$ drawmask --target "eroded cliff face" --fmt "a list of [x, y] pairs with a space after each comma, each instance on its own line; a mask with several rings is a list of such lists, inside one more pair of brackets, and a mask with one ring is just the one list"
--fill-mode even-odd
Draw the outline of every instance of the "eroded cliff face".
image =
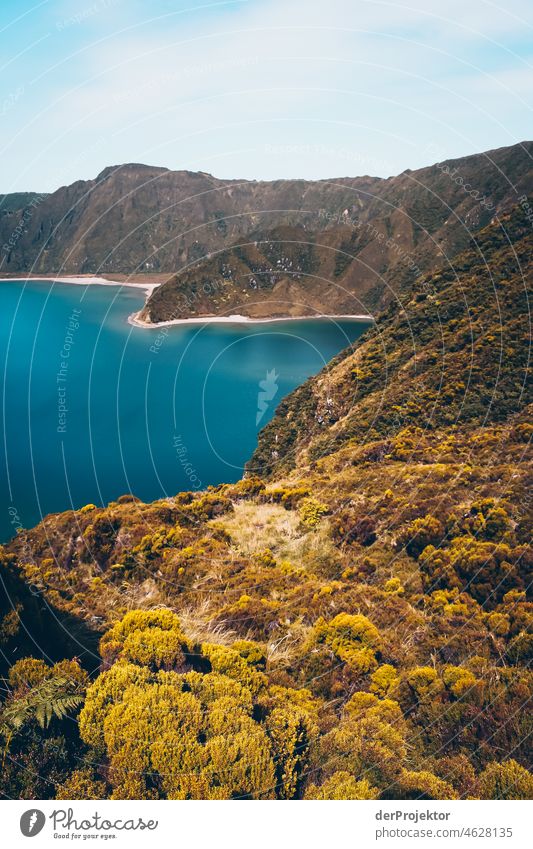
[[3, 245], [10, 245], [10, 236], [26, 211], [24, 230], [4, 254], [4, 270], [14, 272], [33, 270], [44, 273], [82, 273], [174, 271], [214, 250], [233, 244], [258, 227], [268, 229], [280, 222], [316, 222], [319, 209], [323, 207], [332, 212], [345, 206], [349, 199], [349, 187], [353, 183], [370, 192], [381, 181], [369, 178], [349, 180], [347, 189], [335, 182], [278, 181], [270, 183], [239, 180], [223, 181], [206, 174], [129, 164], [107, 168], [94, 180], [72, 184], [19, 209], [11, 210], [7, 195], [0, 225]]

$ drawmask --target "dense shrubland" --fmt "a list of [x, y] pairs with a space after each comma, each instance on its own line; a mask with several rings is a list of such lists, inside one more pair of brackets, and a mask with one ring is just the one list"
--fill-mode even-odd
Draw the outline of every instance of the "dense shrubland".
[[[480, 264], [470, 252], [456, 266], [463, 290], [447, 270], [431, 280], [435, 294], [415, 293], [406, 308], [421, 345], [414, 374], [403, 317], [386, 316], [353, 356], [339, 357], [327, 376], [321, 375], [286, 400], [264, 436], [258, 456], [269, 456], [265, 475], [145, 504], [128, 495], [102, 508], [93, 506], [49, 517], [2, 549], [0, 562], [7, 593], [0, 621], [0, 640], [5, 688], [0, 720], [3, 795], [18, 798], [390, 799], [532, 798], [531, 723], [533, 628], [531, 585], [530, 407], [522, 390], [525, 363], [524, 308], [507, 242], [490, 230], [481, 235], [494, 280], [510, 294], [498, 319], [503, 360], [491, 356], [484, 340], [496, 332]], [[507, 224], [527, 282], [526, 233], [512, 215]], [[467, 289], [479, 344], [463, 334], [462, 291]], [[334, 424], [311, 425], [326, 382]], [[386, 340], [393, 380], [383, 388], [376, 333]], [[279, 434], [280, 461], [272, 464], [270, 435]], [[64, 655], [51, 655], [45, 636], [49, 631]], [[39, 627], [34, 644], [26, 628], [33, 618]], [[446, 305], [446, 321], [435, 309]]]

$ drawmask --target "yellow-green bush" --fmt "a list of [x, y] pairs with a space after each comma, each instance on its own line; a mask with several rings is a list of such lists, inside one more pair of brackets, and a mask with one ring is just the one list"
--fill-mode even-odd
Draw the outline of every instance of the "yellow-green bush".
[[[267, 678], [260, 669], [265, 657], [259, 646], [249, 641], [237, 641], [237, 649], [205, 642], [192, 653], [176, 616], [167, 610], [129, 613], [102, 638], [102, 650], [107, 662], [115, 662], [90, 685], [80, 717], [81, 739], [105, 760], [113, 798], [197, 798], [216, 799], [249, 798], [294, 798], [299, 792], [315, 729], [312, 715], [304, 709], [311, 696], [305, 691], [299, 707], [290, 691], [277, 687], [270, 693]], [[188, 653], [175, 658], [183, 643]]]
[[436, 548], [429, 544], [421, 553], [419, 563], [425, 586], [433, 588], [467, 590], [471, 596], [482, 604], [488, 604], [493, 607], [498, 603], [509, 589], [523, 587], [532, 566], [532, 552], [527, 546], [511, 546], [507, 543], [483, 541], [467, 535], [453, 538], [447, 548]]
[[315, 624], [314, 635], [317, 642], [326, 644], [340, 660], [344, 661], [354, 667], [362, 673], [373, 671], [378, 665], [377, 656], [383, 644], [378, 630], [368, 618], [361, 614], [340, 613], [329, 622], [321, 619]]
[[310, 495], [309, 489], [304, 486], [291, 488], [278, 487], [267, 490], [262, 494], [262, 500], [269, 501], [276, 503], [281, 503], [287, 509], [293, 509], [298, 502]]
[[498, 636], [504, 636], [509, 633], [510, 627], [509, 617], [503, 613], [493, 612], [488, 617], [488, 625], [491, 631]]
[[403, 595], [405, 592], [405, 590], [401, 583], [400, 579], [396, 577], [390, 579], [385, 583], [384, 587], [384, 591], [390, 594]]
[[370, 800], [379, 798], [379, 790], [371, 786], [368, 781], [364, 779], [357, 781], [349, 772], [339, 771], [330, 776], [322, 785], [318, 787], [314, 784], [310, 785], [305, 794], [305, 799], [314, 800]]
[[427, 545], [436, 545], [441, 541], [444, 536], [444, 528], [440, 520], [430, 514], [416, 519], [404, 528], [397, 538], [397, 546], [404, 547], [410, 556], [417, 558]]
[[146, 685], [150, 681], [151, 673], [148, 668], [121, 661], [99, 675], [87, 691], [84, 706], [79, 716], [80, 735], [87, 744], [98, 752], [105, 752], [105, 746], [103, 724], [108, 713], [115, 704], [122, 701], [128, 688], [137, 684]]
[[446, 687], [457, 699], [462, 698], [472, 698], [475, 692], [475, 689], [478, 682], [474, 674], [470, 671], [464, 668], [450, 665], [445, 667], [442, 672], [442, 679]]
[[[197, 676], [211, 679], [209, 687], [197, 688], [197, 694], [190, 691], [190, 676], [169, 672], [149, 673], [145, 681], [124, 686], [120, 701], [97, 699], [101, 685], [98, 679], [90, 690], [80, 720], [80, 730], [83, 738], [89, 745], [102, 744], [109, 763], [109, 779], [113, 789], [112, 798], [190, 798], [198, 788], [197, 782], [201, 779], [201, 798], [268, 798], [273, 795], [276, 782], [270, 741], [265, 728], [250, 717], [251, 696], [244, 702], [234, 695], [219, 695], [223, 692], [239, 692], [238, 685], [226, 676], [215, 673]], [[100, 677], [108, 676], [121, 666], [120, 662]], [[97, 700], [99, 713], [90, 705]]]
[[260, 670], [264, 670], [266, 666], [266, 660], [267, 660], [265, 651], [260, 644], [249, 640], [238, 640], [233, 642], [231, 648], [235, 651], [237, 651], [240, 656], [245, 659], [248, 664]]
[[479, 776], [478, 785], [479, 798], [497, 800], [501, 799], [528, 800], [533, 799], [533, 775], [525, 768], [519, 764], [512, 758], [502, 763], [490, 762]]
[[202, 655], [209, 660], [212, 670], [237, 681], [249, 689], [252, 694], [256, 697], [267, 684], [266, 676], [256, 669], [237, 651], [228, 647], [206, 643], [202, 645]]
[[364, 718], [373, 717], [383, 722], [389, 723], [395, 726], [400, 730], [404, 730], [405, 726], [404, 718], [400, 707], [397, 701], [389, 698], [379, 698], [374, 694], [362, 691], [358, 691], [348, 700], [344, 707], [344, 717], [353, 720], [359, 720]]
[[380, 697], [385, 697], [395, 692], [398, 686], [400, 680], [396, 670], [391, 664], [383, 664], [377, 668], [375, 672], [371, 676], [371, 683], [370, 690]]
[[316, 763], [318, 775], [324, 780], [339, 772], [349, 773], [356, 782], [367, 778], [371, 785], [384, 789], [397, 778], [407, 753], [405, 736], [406, 732], [406, 724], [398, 703], [390, 699], [381, 700], [371, 693], [360, 691], [354, 694], [346, 704], [341, 719], [332, 730], [321, 737], [312, 764]]
[[432, 667], [424, 666], [426, 667], [417, 667], [406, 673], [404, 680], [408, 689], [416, 701], [428, 701], [440, 696], [443, 690], [443, 685], [436, 670]]
[[275, 764], [277, 783], [277, 794], [279, 798], [288, 799], [294, 798], [299, 792], [309, 757], [309, 751], [316, 732], [311, 718], [305, 711], [295, 708], [292, 704], [284, 707], [276, 708], [268, 715], [266, 725], [270, 739]]
[[182, 631], [178, 617], [169, 610], [162, 609], [153, 611], [131, 611], [102, 637], [100, 644], [100, 654], [108, 666], [118, 659], [156, 668], [182, 668], [185, 660], [184, 652], [190, 649], [189, 643]]
[[51, 666], [47, 664], [42, 660], [31, 657], [26, 657], [16, 662], [10, 669], [8, 675], [8, 683], [16, 695], [37, 686], [45, 681], [54, 677], [59, 677], [64, 679], [75, 686], [77, 691], [81, 692], [87, 684], [89, 679], [87, 672], [82, 668], [77, 660], [63, 660]]
[[450, 784], [427, 770], [423, 770], [418, 772], [403, 769], [399, 777], [398, 783], [399, 793], [394, 797], [408, 799], [419, 799], [452, 800], [457, 798], [457, 794]]
[[18, 661], [9, 669], [8, 680], [11, 688], [16, 691], [36, 686], [49, 677], [51, 670], [49, 666], [42, 660], [31, 657], [27, 657]]
[[329, 512], [329, 507], [313, 498], [304, 498], [299, 504], [298, 511], [303, 524], [310, 528], [315, 528], [323, 517], [325, 515]]
[[106, 798], [106, 787], [105, 782], [94, 778], [92, 770], [87, 768], [76, 770], [67, 778], [67, 780], [57, 787], [55, 798], [58, 800], [97, 800]]

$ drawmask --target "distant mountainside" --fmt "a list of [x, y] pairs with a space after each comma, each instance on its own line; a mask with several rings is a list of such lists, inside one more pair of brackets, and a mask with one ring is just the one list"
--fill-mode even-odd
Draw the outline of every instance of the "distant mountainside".
[[239, 311], [252, 316], [330, 312], [365, 312], [378, 310], [419, 275], [458, 253], [471, 236], [533, 187], [532, 142], [526, 143], [470, 156], [388, 178], [360, 177], [316, 181], [294, 180], [262, 181], [218, 180], [210, 175], [132, 164], [107, 168], [94, 180], [75, 183], [46, 196], [3, 196], [0, 200], [1, 273], [128, 274], [164, 273], [176, 275], [154, 293], [141, 317], [150, 321]]
[[31, 192], [18, 192], [20, 193], [0, 194], [0, 218], [8, 217], [14, 213], [20, 213], [26, 210], [30, 210], [34, 204], [40, 200], [44, 199], [47, 195]]

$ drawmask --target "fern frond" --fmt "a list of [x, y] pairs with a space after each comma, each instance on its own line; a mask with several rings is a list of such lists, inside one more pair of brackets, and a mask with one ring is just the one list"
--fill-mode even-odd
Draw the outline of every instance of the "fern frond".
[[81, 704], [82, 696], [73, 691], [72, 681], [62, 677], [55, 677], [46, 680], [30, 690], [27, 694], [5, 705], [0, 713], [0, 733], [4, 736], [12, 730], [17, 731], [34, 718], [42, 729], [47, 728], [54, 716], [61, 719]]

